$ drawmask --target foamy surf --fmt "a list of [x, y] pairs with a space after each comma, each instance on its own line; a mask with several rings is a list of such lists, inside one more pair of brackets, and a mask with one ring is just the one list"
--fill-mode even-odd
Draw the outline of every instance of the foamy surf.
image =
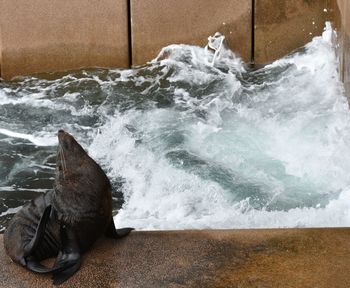
[[[117, 226], [132, 226], [138, 229], [233, 228], [350, 226], [350, 179], [347, 174], [350, 168], [350, 115], [338, 73], [338, 62], [333, 44], [334, 34], [328, 23], [324, 35], [313, 39], [303, 50], [292, 54], [256, 71], [250, 71], [234, 53], [221, 46], [219, 53], [203, 48], [186, 45], [171, 45], [162, 49], [158, 57], [145, 66], [136, 69], [81, 71], [53, 80], [29, 78], [14, 84], [2, 82], [0, 90], [0, 115], [7, 115], [1, 119], [0, 144], [6, 153], [0, 159], [1, 186], [13, 188], [0, 190], [0, 198], [4, 199], [0, 214], [15, 208], [13, 202], [7, 200], [10, 193], [48, 189], [52, 183], [57, 129], [63, 128], [76, 136], [108, 173], [114, 188], [115, 209], [121, 208], [115, 218]], [[29, 194], [16, 194], [18, 207], [25, 201], [19, 197]], [[23, 139], [33, 144], [24, 146]], [[35, 172], [25, 167], [35, 167]]]
[[0, 134], [5, 135], [12, 138], [16, 138], [20, 139], [27, 140], [37, 146], [50, 146], [57, 145], [58, 141], [57, 142], [57, 137], [51, 136], [53, 137], [36, 137], [32, 135], [28, 134], [20, 133], [11, 131], [6, 129], [0, 128]]

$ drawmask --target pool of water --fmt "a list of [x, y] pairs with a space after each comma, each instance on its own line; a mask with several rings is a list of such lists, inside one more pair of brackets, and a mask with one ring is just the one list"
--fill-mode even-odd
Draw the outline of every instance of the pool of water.
[[12, 82], [0, 81], [0, 230], [3, 230], [11, 216], [26, 202], [53, 187], [58, 128], [72, 133], [94, 159], [104, 168], [113, 185], [115, 223], [121, 226], [131, 226], [141, 229], [226, 228], [341, 226], [350, 225], [350, 115], [342, 84], [339, 79], [338, 62], [332, 40], [333, 31], [328, 27], [322, 37], [318, 37], [301, 49], [261, 69], [251, 69], [234, 53], [224, 48], [216, 55], [203, 48], [185, 45], [172, 45], [164, 48], [156, 59], [144, 66], [127, 70], [86, 70], [62, 74], [48, 74], [43, 77], [25, 77]]

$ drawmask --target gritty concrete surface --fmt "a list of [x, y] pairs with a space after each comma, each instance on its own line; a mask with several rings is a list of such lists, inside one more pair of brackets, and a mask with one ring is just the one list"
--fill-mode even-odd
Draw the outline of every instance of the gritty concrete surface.
[[[349, 269], [350, 265], [350, 228], [340, 229], [278, 229], [256, 230], [208, 230], [153, 232], [133, 232], [126, 238], [118, 241], [109, 239], [100, 240], [88, 253], [84, 254], [82, 267], [73, 277], [60, 287], [140, 287], [144, 288], [171, 287], [223, 287], [254, 287], [275, 288], [280, 287], [325, 288], [350, 287]], [[0, 287], [52, 287], [50, 276], [35, 274], [11, 262], [0, 246]]]
[[172, 44], [187, 44], [196, 45], [204, 47], [207, 43], [207, 38], [217, 32], [226, 36], [226, 43], [232, 50], [236, 52], [246, 61], [251, 62], [251, 46], [252, 0], [131, 0], [132, 38], [132, 64], [135, 65], [143, 64], [155, 58], [163, 47]]
[[2, 43], [1, 28], [1, 24], [0, 26], [0, 78], [1, 76], [1, 71], [2, 57]]
[[[314, 37], [322, 33], [326, 21], [340, 22], [343, 27], [349, 27], [349, 3], [345, 0], [177, 0], [109, 0], [101, 1], [96, 0], [86, 1], [82, 0], [68, 1], [54, 0], [50, 1], [40, 0], [0, 0], [0, 69], [3, 78], [10, 79], [14, 76], [45, 72], [61, 71], [86, 67], [128, 67], [130, 63], [134, 65], [144, 64], [157, 56], [161, 48], [170, 44], [188, 44], [205, 46], [209, 35], [220, 32], [226, 36], [226, 45], [248, 62], [254, 59], [256, 64], [265, 64], [277, 59], [306, 44]], [[335, 11], [341, 9], [341, 18]], [[130, 1], [130, 16], [128, 5]], [[348, 63], [345, 56], [344, 62]]]
[[254, 59], [256, 64], [265, 64], [280, 58], [288, 54], [292, 51], [303, 46], [312, 40], [313, 37], [321, 35], [325, 25], [325, 21], [334, 21], [334, 4], [336, 0], [255, 0], [255, 34]]
[[42, 72], [61, 71], [86, 67], [125, 67], [129, 66], [127, 0], [92, 0], [88, 1], [82, 0], [67, 1], [57, 0], [0, 0], [0, 20], [2, 55], [1, 60], [1, 76], [7, 80], [17, 75], [25, 75]]
[[346, 93], [349, 102], [350, 104], [350, 4], [348, 0], [337, 0], [339, 11], [339, 19], [340, 24], [338, 24], [341, 32], [339, 41], [340, 43], [340, 51], [341, 69], [340, 69], [343, 82], [344, 82], [345, 93]]

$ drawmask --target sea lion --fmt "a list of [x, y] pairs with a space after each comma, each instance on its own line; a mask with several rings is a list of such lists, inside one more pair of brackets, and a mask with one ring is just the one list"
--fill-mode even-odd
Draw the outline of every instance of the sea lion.
[[[134, 228], [124, 228], [116, 230], [114, 224], [112, 216], [112, 204], [111, 185], [109, 180], [99, 165], [94, 161], [71, 135], [63, 130], [58, 131], [58, 147], [54, 186], [53, 190], [36, 198], [26, 205], [14, 216], [4, 234], [4, 245], [7, 253], [13, 261], [35, 272], [42, 273], [53, 273], [53, 281], [55, 285], [61, 284], [71, 276], [80, 268], [81, 260], [81, 254], [88, 250], [97, 239], [103, 235], [115, 238], [125, 237]], [[52, 268], [46, 267], [39, 262], [44, 259], [57, 256], [56, 261]]]

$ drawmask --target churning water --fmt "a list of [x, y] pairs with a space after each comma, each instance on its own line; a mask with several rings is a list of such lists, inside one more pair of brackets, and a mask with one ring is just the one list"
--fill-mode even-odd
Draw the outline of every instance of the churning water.
[[337, 226], [350, 226], [350, 114], [338, 73], [338, 62], [332, 42], [332, 31], [328, 26], [322, 37], [317, 37], [302, 49], [259, 70], [250, 71], [235, 54], [224, 48], [216, 55], [205, 49], [186, 45], [172, 45], [164, 48], [158, 57], [150, 63], [137, 69], [80, 71], [52, 79], [24, 78], [14, 82], [0, 82], [0, 220], [2, 229], [10, 217], [23, 203], [52, 188], [54, 175], [57, 130], [62, 128], [74, 135], [105, 170], [113, 183], [115, 211], [122, 206], [115, 218], [117, 225], [146, 229]]

